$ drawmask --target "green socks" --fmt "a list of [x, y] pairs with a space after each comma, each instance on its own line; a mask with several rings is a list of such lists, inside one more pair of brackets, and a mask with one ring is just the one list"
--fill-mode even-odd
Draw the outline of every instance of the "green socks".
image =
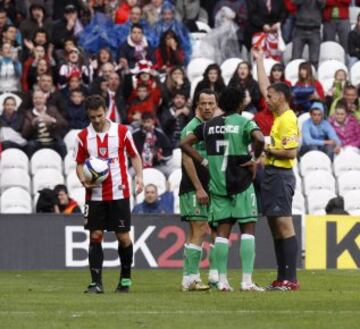
[[215, 254], [218, 272], [219, 272], [219, 275], [225, 274], [226, 276], [227, 270], [228, 257], [229, 249], [229, 243], [228, 239], [220, 237], [217, 237], [215, 241], [215, 245], [214, 250], [215, 248]]
[[214, 245], [210, 244], [209, 253], [209, 270], [217, 270], [216, 254], [215, 247]]
[[187, 250], [188, 268], [188, 274], [192, 275], [200, 273], [199, 272], [199, 268], [201, 259], [202, 251], [202, 247], [189, 243], [187, 246]]
[[189, 275], [198, 274], [199, 272], [199, 268], [201, 259], [202, 251], [202, 247], [196, 245], [189, 243], [191, 244], [185, 244], [184, 249], [184, 257], [183, 274], [184, 276]]
[[252, 273], [254, 268], [255, 256], [255, 238], [253, 235], [247, 234], [241, 234], [240, 253], [242, 266], [243, 278], [243, 282], [245, 281], [249, 281], [249, 279], [251, 284], [251, 275]]

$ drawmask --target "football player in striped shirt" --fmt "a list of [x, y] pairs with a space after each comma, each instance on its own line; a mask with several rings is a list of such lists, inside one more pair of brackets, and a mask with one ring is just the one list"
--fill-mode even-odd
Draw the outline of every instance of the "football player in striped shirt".
[[[78, 134], [75, 155], [77, 164], [76, 171], [80, 181], [86, 189], [86, 202], [84, 215], [85, 219], [85, 228], [90, 231], [89, 264], [92, 280], [85, 293], [103, 293], [102, 276], [103, 253], [102, 244], [104, 230], [114, 231], [119, 243], [118, 250], [121, 264], [120, 279], [115, 292], [128, 292], [131, 285], [131, 268], [133, 256], [133, 246], [129, 234], [131, 224], [130, 205], [130, 199], [131, 187], [128, 180], [128, 173], [126, 157], [128, 156], [135, 171], [136, 193], [140, 193], [143, 189], [142, 163], [133, 141], [132, 135], [125, 125], [114, 123], [106, 118], [106, 102], [99, 94], [88, 97], [85, 101], [85, 107], [91, 124]], [[85, 179], [83, 168], [84, 162], [91, 157], [95, 157], [109, 161], [109, 175], [104, 182], [99, 185], [95, 185]]]

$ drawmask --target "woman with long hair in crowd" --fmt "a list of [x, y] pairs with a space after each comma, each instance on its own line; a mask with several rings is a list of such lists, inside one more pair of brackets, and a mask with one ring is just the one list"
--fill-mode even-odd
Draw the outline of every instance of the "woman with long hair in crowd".
[[245, 111], [256, 113], [257, 111], [261, 111], [261, 95], [258, 83], [254, 79], [252, 76], [250, 63], [244, 61], [239, 63], [232, 77], [229, 82], [229, 86], [238, 89], [242, 89], [246, 91], [247, 96], [248, 100], [245, 109]]
[[295, 111], [299, 114], [309, 111], [313, 102], [316, 101], [324, 101], [325, 96], [323, 88], [320, 82], [316, 80], [313, 74], [312, 66], [310, 62], [304, 62], [299, 65], [298, 76], [298, 80], [295, 84], [293, 88], [293, 103]]
[[179, 66], [174, 66], [169, 72], [163, 84], [162, 94], [163, 98], [163, 104], [170, 104], [175, 91], [182, 90], [189, 98], [190, 92], [191, 85], [189, 80], [186, 75], [184, 68]]
[[161, 35], [159, 47], [155, 52], [156, 65], [155, 69], [162, 71], [167, 71], [175, 66], [183, 66], [185, 61], [185, 55], [183, 50], [181, 46], [181, 42], [175, 32], [171, 30], [168, 30]]
[[270, 83], [273, 83], [282, 82], [286, 84], [290, 87], [291, 87], [291, 82], [285, 79], [285, 70], [284, 65], [280, 63], [277, 63], [273, 65], [271, 69], [269, 79]]
[[194, 94], [196, 94], [200, 91], [204, 89], [209, 89], [215, 91], [219, 97], [226, 86], [224, 81], [222, 75], [221, 69], [218, 64], [210, 64], [206, 69], [203, 74], [203, 78], [197, 85]]

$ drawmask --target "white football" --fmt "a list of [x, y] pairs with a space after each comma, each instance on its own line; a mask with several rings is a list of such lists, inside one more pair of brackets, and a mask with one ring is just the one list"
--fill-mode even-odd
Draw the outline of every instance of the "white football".
[[84, 175], [87, 181], [88, 181], [97, 185], [101, 184], [105, 181], [109, 174], [109, 166], [108, 161], [97, 158], [90, 158], [85, 161], [83, 168], [84, 174]]

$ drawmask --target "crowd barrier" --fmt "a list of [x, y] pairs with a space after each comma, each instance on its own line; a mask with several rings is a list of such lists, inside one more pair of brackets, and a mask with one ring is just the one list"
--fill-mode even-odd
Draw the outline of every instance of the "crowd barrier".
[[[0, 269], [14, 269], [18, 270], [33, 269], [47, 269], [88, 268], [88, 251], [89, 235], [83, 228], [83, 216], [75, 215], [69, 216], [40, 214], [38, 215], [0, 215]], [[134, 268], [182, 268], [183, 246], [185, 242], [188, 223], [181, 222], [179, 216], [160, 215], [156, 216], [152, 215], [133, 216], [131, 233], [134, 244]], [[260, 218], [256, 228], [256, 268], [276, 268], [273, 243], [267, 223], [264, 218]], [[119, 267], [119, 260], [117, 252], [117, 243], [112, 233], [107, 233], [103, 242], [104, 252], [104, 267]], [[231, 235], [231, 246], [229, 256], [229, 267], [234, 268], [240, 268], [239, 249], [239, 240], [240, 236], [238, 226]], [[209, 242], [205, 242], [201, 266], [206, 268], [208, 264], [207, 257], [209, 246]], [[296, 232], [301, 243], [301, 216], [295, 216], [294, 219]], [[299, 252], [298, 266], [302, 267], [301, 256]]]

